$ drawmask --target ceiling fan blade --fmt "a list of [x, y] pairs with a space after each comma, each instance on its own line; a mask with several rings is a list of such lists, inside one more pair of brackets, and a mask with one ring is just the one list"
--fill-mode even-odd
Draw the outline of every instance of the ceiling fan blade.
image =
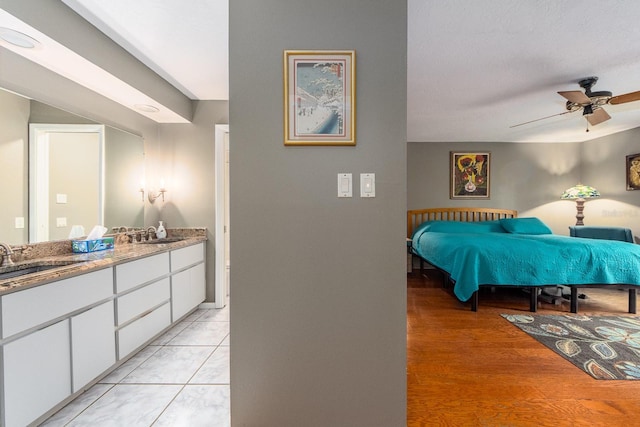
[[613, 105], [631, 102], [640, 100], [640, 91], [636, 91], [636, 92], [627, 93], [622, 95], [614, 96], [609, 100], [609, 104]]
[[539, 121], [553, 117], [562, 115], [573, 112], [568, 110], [561, 113], [556, 114], [544, 117], [529, 121], [510, 126], [509, 128], [512, 128]]
[[611, 119], [611, 117], [605, 110], [601, 108], [596, 108], [598, 109], [594, 109], [593, 114], [585, 116], [585, 117], [589, 123], [593, 126], [594, 126], [607, 120]]
[[573, 103], [580, 104], [587, 104], [591, 102], [589, 98], [583, 92], [579, 91], [560, 91], [562, 92], [558, 92], [558, 94], [564, 97], [569, 101]]

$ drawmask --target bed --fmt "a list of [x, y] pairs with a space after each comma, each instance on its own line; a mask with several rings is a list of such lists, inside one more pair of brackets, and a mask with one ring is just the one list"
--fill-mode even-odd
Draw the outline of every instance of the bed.
[[437, 208], [407, 211], [407, 235], [411, 253], [445, 273], [445, 280], [453, 284], [454, 295], [461, 301], [471, 301], [471, 309], [476, 312], [478, 305], [478, 290], [483, 286], [502, 287], [521, 287], [530, 290], [530, 311], [536, 311], [539, 288], [562, 285], [571, 288], [571, 311], [576, 313], [578, 308], [578, 289], [586, 287], [614, 287], [627, 289], [629, 293], [629, 313], [636, 313], [636, 290], [640, 283], [640, 245], [618, 241], [587, 239], [556, 235], [538, 218], [519, 218], [515, 210], [484, 208]]

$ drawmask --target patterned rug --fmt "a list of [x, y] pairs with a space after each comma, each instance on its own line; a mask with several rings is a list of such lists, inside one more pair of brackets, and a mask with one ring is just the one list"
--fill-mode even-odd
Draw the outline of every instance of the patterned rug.
[[502, 314], [503, 317], [527, 333], [589, 374], [596, 379], [640, 380], [640, 317], [616, 316], [590, 316], [573, 314], [559, 315]]

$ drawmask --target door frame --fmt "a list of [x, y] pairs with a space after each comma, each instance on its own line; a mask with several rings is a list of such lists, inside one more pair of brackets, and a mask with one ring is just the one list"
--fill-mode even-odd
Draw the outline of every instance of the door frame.
[[215, 125], [215, 148], [214, 152], [215, 160], [215, 210], [216, 214], [215, 225], [215, 308], [222, 308], [227, 305], [226, 272], [225, 253], [226, 251], [225, 242], [225, 193], [225, 134], [229, 134], [229, 124], [224, 125]]
[[[29, 123], [29, 130], [29, 228], [28, 232], [30, 244], [49, 240], [49, 155], [50, 134], [57, 133], [94, 133], [98, 134], [99, 154], [99, 169], [98, 174], [99, 178], [98, 223], [103, 225], [104, 217], [105, 179], [104, 175], [105, 149], [105, 126], [100, 124], [65, 124]], [[82, 172], [82, 165], [79, 165], [79, 172]]]

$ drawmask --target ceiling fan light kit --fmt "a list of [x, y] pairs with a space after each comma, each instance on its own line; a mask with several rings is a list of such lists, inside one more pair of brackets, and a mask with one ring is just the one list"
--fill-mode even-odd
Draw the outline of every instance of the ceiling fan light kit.
[[598, 77], [593, 76], [579, 80], [578, 84], [585, 91], [560, 91], [557, 93], [567, 99], [566, 106], [566, 111], [553, 115], [511, 126], [512, 128], [556, 116], [581, 110], [583, 111], [583, 116], [592, 127], [612, 118], [602, 107], [607, 104], [616, 105], [640, 100], [640, 91], [633, 92], [621, 95], [615, 96], [609, 91], [591, 91], [592, 88], [598, 80]]

